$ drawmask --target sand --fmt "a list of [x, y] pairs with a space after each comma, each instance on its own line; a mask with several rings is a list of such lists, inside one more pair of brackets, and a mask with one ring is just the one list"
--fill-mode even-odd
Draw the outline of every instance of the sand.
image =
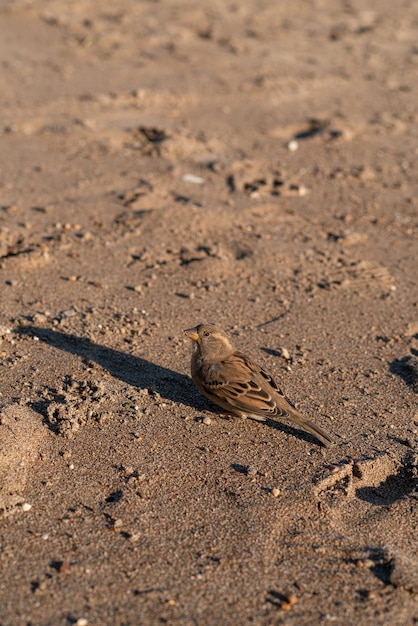
[[[353, 1], [201, 3], [193, 0], [102, 3], [93, 0], [9, 1], [0, 6], [1, 102], [0, 192], [0, 622], [1, 626], [114, 625], [374, 625], [409, 626], [418, 623], [418, 404], [418, 93], [417, 4], [413, 2]], [[216, 322], [230, 332], [237, 346], [273, 373], [290, 398], [306, 416], [334, 434], [335, 444], [327, 449], [288, 422], [264, 424], [223, 415], [197, 392], [189, 377], [191, 345], [182, 330], [203, 321]]]

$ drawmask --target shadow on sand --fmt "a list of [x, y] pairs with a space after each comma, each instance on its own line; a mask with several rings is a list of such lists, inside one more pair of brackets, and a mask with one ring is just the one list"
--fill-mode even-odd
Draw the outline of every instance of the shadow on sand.
[[203, 410], [205, 406], [204, 398], [201, 402], [189, 377], [151, 362], [138, 356], [131, 355], [102, 345], [96, 344], [86, 338], [50, 329], [32, 326], [23, 326], [17, 329], [18, 333], [38, 337], [39, 340], [59, 349], [78, 356], [85, 360], [94, 362], [105, 369], [116, 378], [128, 384], [141, 389], [149, 388], [154, 390], [167, 400], [175, 402], [180, 402], [198, 410]]
[[412, 349], [411, 351], [411, 355], [405, 356], [400, 359], [396, 359], [390, 363], [389, 368], [390, 372], [402, 378], [407, 385], [412, 388], [414, 392], [418, 393], [418, 350]]
[[[209, 410], [219, 415], [220, 410], [197, 392], [189, 376], [174, 371], [153, 363], [145, 359], [94, 343], [88, 339], [76, 335], [34, 326], [22, 326], [17, 329], [17, 333], [38, 337], [39, 340], [59, 349], [78, 356], [88, 361], [94, 362], [102, 367], [115, 377], [128, 384], [141, 389], [147, 388], [155, 390], [162, 397], [170, 401], [186, 405], [197, 411]], [[265, 425], [304, 440], [310, 444], [318, 442], [313, 436], [285, 423], [268, 420]]]

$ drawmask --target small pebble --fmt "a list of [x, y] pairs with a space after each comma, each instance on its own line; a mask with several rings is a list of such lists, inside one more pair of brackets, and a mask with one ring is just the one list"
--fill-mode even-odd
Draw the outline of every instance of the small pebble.
[[280, 496], [281, 494], [281, 490], [279, 488], [275, 487], [274, 487], [271, 492], [273, 496], [274, 497], [276, 498]]
[[76, 623], [76, 626], [87, 626], [88, 624], [88, 620], [85, 618], [79, 618]]
[[289, 151], [294, 152], [298, 149], [299, 145], [297, 141], [296, 140], [292, 140], [288, 143], [288, 147], [287, 145]]
[[202, 421], [202, 423], [206, 425], [210, 425], [212, 422], [211, 418], [209, 416], [205, 416]]
[[24, 512], [28, 512], [30, 509], [31, 511], [32, 505], [26, 502], [22, 504], [22, 509]]
[[280, 608], [285, 611], [290, 611], [296, 603], [297, 601], [297, 597], [295, 593], [292, 593], [288, 595], [286, 600], [282, 602]]
[[297, 603], [297, 597], [295, 593], [290, 593], [287, 598], [287, 602], [292, 606]]
[[202, 178], [193, 174], [185, 174], [181, 179], [185, 182], [202, 185], [206, 181]]
[[60, 563], [57, 571], [61, 574], [66, 574], [70, 572], [71, 570], [71, 565], [69, 561], [65, 560]]
[[286, 348], [282, 347], [284, 348], [280, 348], [280, 353], [282, 357], [286, 360], [290, 360], [291, 358], [289, 352]]

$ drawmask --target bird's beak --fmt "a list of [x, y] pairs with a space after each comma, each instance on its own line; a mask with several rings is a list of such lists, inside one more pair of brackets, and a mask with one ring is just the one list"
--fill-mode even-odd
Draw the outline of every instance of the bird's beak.
[[194, 328], [185, 329], [183, 332], [192, 340], [196, 342], [199, 340], [199, 336], [197, 332], [197, 327], [192, 327]]

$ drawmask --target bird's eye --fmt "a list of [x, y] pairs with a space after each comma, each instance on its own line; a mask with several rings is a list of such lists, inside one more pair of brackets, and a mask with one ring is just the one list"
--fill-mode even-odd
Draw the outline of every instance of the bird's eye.
[[204, 337], [209, 337], [211, 333], [208, 331], [204, 331], [203, 334]]

